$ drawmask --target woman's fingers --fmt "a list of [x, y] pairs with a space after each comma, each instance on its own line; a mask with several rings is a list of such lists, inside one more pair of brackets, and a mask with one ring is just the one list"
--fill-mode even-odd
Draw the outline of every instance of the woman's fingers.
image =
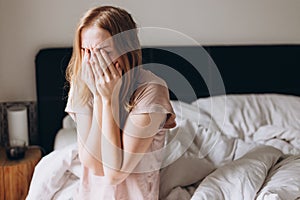
[[120, 86], [122, 82], [122, 78], [120, 81], [120, 77], [122, 76], [122, 72], [118, 63], [115, 65], [112, 63], [107, 53], [103, 51], [93, 49], [90, 53], [90, 58], [88, 62], [91, 67], [90, 68], [92, 72], [94, 80], [94, 85], [97, 93], [103, 97], [101, 98], [111, 98], [114, 90]]
[[93, 72], [97, 80], [98, 79], [102, 78], [102, 80], [104, 75], [103, 68], [101, 66], [102, 64], [100, 60], [99, 61], [98, 57], [94, 51], [92, 51], [91, 56], [90, 62], [91, 62]]
[[108, 70], [107, 64], [104, 59], [102, 55], [98, 49], [94, 49], [93, 51], [95, 54], [96, 59], [97, 59], [99, 64], [99, 68], [102, 70], [102, 74], [107, 78], [111, 78], [111, 75], [109, 69]]
[[119, 74], [116, 68], [108, 55], [103, 49], [100, 49], [100, 53], [102, 56], [105, 62], [108, 69], [108, 70], [112, 76], [112, 77], [116, 77]]
[[118, 71], [111, 60], [108, 54], [102, 49], [98, 50], [95, 50], [95, 53], [98, 59], [102, 69], [106, 77], [110, 79], [113, 78], [117, 77], [119, 75]]
[[117, 78], [115, 77], [120, 77], [122, 76], [122, 72], [118, 63], [115, 66], [112, 62], [108, 54], [102, 49], [92, 49], [94, 50], [90, 51], [89, 62], [95, 78], [97, 80], [104, 80], [108, 81]]

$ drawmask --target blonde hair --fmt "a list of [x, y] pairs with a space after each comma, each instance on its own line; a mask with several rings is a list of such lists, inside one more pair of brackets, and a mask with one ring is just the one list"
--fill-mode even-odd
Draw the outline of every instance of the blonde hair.
[[137, 27], [131, 15], [123, 9], [111, 6], [101, 6], [88, 10], [80, 20], [75, 33], [72, 56], [66, 71], [66, 78], [70, 85], [74, 89], [78, 91], [79, 99], [81, 104], [91, 103], [90, 102], [92, 94], [85, 83], [80, 79], [80, 75], [82, 59], [81, 54], [81, 33], [84, 27], [95, 26], [106, 30], [113, 36], [117, 34], [125, 32], [125, 34], [121, 37], [125, 37], [122, 41], [118, 41], [118, 38], [112, 38], [115, 45], [115, 48], [121, 52], [130, 47], [135, 47], [133, 51], [128, 52], [120, 56], [124, 64], [124, 68], [123, 69], [126, 74], [123, 78], [122, 86], [120, 94], [120, 102], [124, 105], [126, 110], [130, 111], [133, 106], [133, 104], [130, 99], [132, 94], [131, 92], [134, 87], [134, 81], [135, 72], [134, 67], [142, 64], [141, 48], [135, 48], [140, 46], [139, 40], [137, 34]]

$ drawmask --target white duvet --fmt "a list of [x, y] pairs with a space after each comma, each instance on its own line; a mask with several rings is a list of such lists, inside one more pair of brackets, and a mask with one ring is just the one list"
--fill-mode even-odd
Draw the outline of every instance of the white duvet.
[[[166, 144], [169, 144], [163, 165], [165, 166], [161, 171], [160, 200], [183, 200], [187, 199], [200, 200], [204, 199], [215, 200], [226, 199], [230, 200], [265, 199], [278, 199], [287, 200], [300, 198], [300, 97], [274, 94], [256, 95], [232, 95], [203, 98], [189, 104], [177, 101], [171, 101], [177, 116], [177, 127], [169, 130], [166, 136]], [[28, 199], [68, 199], [75, 191], [80, 176], [76, 145], [71, 146], [55, 151], [41, 160], [36, 169], [30, 188]]]

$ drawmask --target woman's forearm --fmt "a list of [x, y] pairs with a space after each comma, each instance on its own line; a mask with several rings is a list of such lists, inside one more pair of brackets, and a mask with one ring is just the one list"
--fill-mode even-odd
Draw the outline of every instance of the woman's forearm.
[[119, 125], [119, 109], [118, 104], [117, 104], [112, 107], [112, 102], [108, 100], [102, 100], [103, 109], [102, 112], [102, 138], [101, 142], [102, 152], [102, 158], [104, 166], [104, 173], [110, 177], [110, 173], [113, 173], [120, 170], [122, 165], [123, 157], [122, 145], [121, 136]]
[[[101, 115], [98, 114], [102, 112], [100, 104], [98, 104], [102, 102], [96, 102], [95, 100], [93, 110], [92, 117], [87, 119], [88, 121], [89, 122], [83, 121], [81, 120], [83, 124], [90, 124], [90, 128], [88, 129], [86, 127], [82, 130], [79, 131], [82, 132], [88, 130], [88, 133], [89, 134], [79, 134], [78, 138], [79, 154], [80, 159], [83, 165], [84, 165], [90, 169], [95, 174], [100, 176], [104, 176], [103, 166], [102, 162], [101, 145]], [[87, 151], [88, 147], [92, 147], [94, 151]]]

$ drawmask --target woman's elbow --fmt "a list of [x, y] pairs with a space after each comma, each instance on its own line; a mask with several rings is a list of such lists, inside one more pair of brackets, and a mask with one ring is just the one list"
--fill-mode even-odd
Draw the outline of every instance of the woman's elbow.
[[127, 178], [128, 174], [112, 170], [109, 171], [111, 172], [107, 172], [106, 170], [105, 176], [107, 181], [109, 185], [117, 185], [121, 183]]
[[105, 176], [107, 180], [107, 183], [110, 185], [114, 185], [112, 186], [118, 185], [124, 181], [124, 179], [120, 179], [119, 177], [113, 176]]
[[79, 156], [79, 159], [82, 165], [89, 169], [94, 175], [100, 176], [104, 176], [103, 167], [102, 168], [102, 163], [98, 161], [90, 156], [86, 156], [88, 155], [84, 156]]

